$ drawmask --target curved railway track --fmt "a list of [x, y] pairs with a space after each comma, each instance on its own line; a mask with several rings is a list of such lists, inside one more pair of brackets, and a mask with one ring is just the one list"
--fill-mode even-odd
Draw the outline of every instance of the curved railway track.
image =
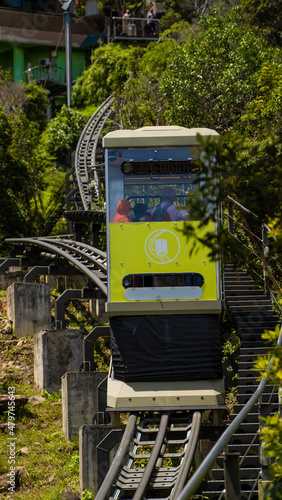
[[90, 210], [93, 200], [99, 201], [102, 194], [102, 186], [104, 179], [104, 165], [103, 156], [99, 149], [101, 139], [103, 130], [108, 119], [113, 112], [112, 106], [114, 99], [111, 95], [95, 112], [86, 125], [78, 142], [75, 154], [75, 173], [81, 200], [81, 205], [76, 208], [86, 211]]
[[8, 243], [15, 245], [32, 245], [41, 247], [48, 250], [52, 254], [58, 255], [66, 259], [71, 265], [75, 267], [88, 277], [93, 283], [101, 289], [105, 296], [107, 296], [107, 277], [106, 254], [105, 252], [83, 243], [71, 240], [50, 238], [11, 238], [4, 240]]

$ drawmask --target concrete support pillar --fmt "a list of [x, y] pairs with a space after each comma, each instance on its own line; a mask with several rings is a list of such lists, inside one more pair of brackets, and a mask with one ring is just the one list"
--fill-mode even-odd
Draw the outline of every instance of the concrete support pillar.
[[122, 438], [123, 429], [114, 429], [110, 424], [104, 425], [82, 426], [79, 430], [79, 449], [80, 481], [80, 485], [81, 495], [85, 489], [96, 495], [108, 471], [117, 449], [118, 444]]
[[63, 431], [66, 440], [70, 440], [75, 437], [78, 437], [80, 427], [84, 425], [92, 425], [93, 423], [94, 416], [99, 410], [98, 404], [97, 387], [108, 374], [105, 372], [71, 372], [63, 374], [62, 379], [62, 401], [63, 423]]
[[17, 83], [21, 81], [24, 81], [24, 76], [23, 74], [25, 70], [24, 55], [24, 50], [22, 47], [18, 46], [14, 46], [13, 49], [13, 59], [14, 75], [14, 79], [15, 83]]
[[61, 330], [48, 330], [37, 333], [34, 338], [34, 380], [35, 388], [39, 393], [45, 388], [49, 393], [58, 392], [61, 388], [61, 377], [68, 371], [78, 371], [83, 361], [83, 340], [84, 334], [82, 330], [73, 330], [63, 329]]
[[50, 287], [48, 284], [40, 283], [13, 283], [7, 290], [7, 310], [8, 318], [13, 324], [14, 331], [19, 337], [32, 336], [44, 329], [51, 328], [51, 296]]

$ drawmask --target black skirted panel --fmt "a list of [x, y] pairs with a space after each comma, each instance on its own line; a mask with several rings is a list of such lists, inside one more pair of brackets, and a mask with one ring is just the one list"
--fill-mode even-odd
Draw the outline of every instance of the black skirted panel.
[[222, 351], [220, 339], [220, 325], [218, 315], [172, 315], [156, 316], [144, 316], [114, 317], [110, 318], [113, 366], [115, 379], [122, 380], [126, 382], [143, 381], [163, 381], [196, 380], [222, 378]]

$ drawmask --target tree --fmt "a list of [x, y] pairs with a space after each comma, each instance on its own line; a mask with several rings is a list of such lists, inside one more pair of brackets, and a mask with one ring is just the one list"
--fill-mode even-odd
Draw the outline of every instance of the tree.
[[168, 63], [168, 67], [160, 83], [160, 89], [166, 100], [169, 111], [170, 122], [189, 127], [196, 126], [203, 124], [221, 131], [240, 125], [241, 116], [245, 113], [246, 105], [257, 96], [256, 80], [263, 61], [271, 58], [271, 53], [263, 39], [255, 35], [242, 24], [236, 8], [230, 15], [222, 17], [216, 9], [210, 16], [202, 18], [198, 25], [197, 30], [192, 31], [186, 44], [175, 48]]
[[26, 117], [29, 121], [37, 123], [39, 128], [37, 129], [41, 132], [44, 130], [47, 124], [46, 114], [46, 110], [49, 106], [48, 96], [49, 92], [42, 87], [38, 85], [34, 82], [22, 85], [25, 95], [25, 100], [23, 106], [23, 112]]
[[[278, 412], [271, 415], [267, 416], [260, 433], [263, 454], [269, 457], [272, 463], [269, 468], [270, 476], [273, 482], [268, 485], [265, 492], [268, 498], [278, 499], [281, 498], [282, 482], [282, 419]], [[275, 330], [266, 332], [261, 336], [272, 346], [267, 356], [259, 356], [255, 364], [255, 368], [261, 373], [261, 378], [267, 376], [269, 383], [275, 385], [280, 392], [282, 388], [282, 347], [276, 343], [281, 333], [278, 325]]]
[[243, 0], [241, 6], [246, 15], [246, 22], [252, 26], [256, 26], [258, 28], [260, 35], [263, 35], [271, 45], [276, 45], [281, 47], [282, 43], [281, 33], [282, 31], [282, 0]]
[[21, 202], [27, 175], [25, 164], [19, 159], [14, 158], [10, 151], [12, 141], [13, 123], [10, 117], [0, 109], [0, 197], [0, 247], [2, 247], [3, 239], [9, 236], [22, 234], [26, 227], [26, 222], [24, 212], [21, 207]]
[[41, 136], [39, 146], [37, 150], [37, 160], [42, 157], [43, 163], [48, 157], [50, 161], [49, 165], [55, 164], [57, 170], [59, 168], [66, 172], [71, 166], [71, 160], [70, 155], [75, 149], [81, 133], [86, 123], [86, 120], [84, 116], [80, 111], [69, 108], [65, 105], [63, 105], [60, 111], [52, 121], [50, 122]]
[[[159, 89], [159, 82], [166, 68], [170, 52], [173, 51], [176, 44], [175, 40], [171, 38], [166, 38], [158, 43], [153, 43], [149, 44], [139, 65], [136, 75], [131, 77], [123, 88], [116, 95], [117, 107], [121, 121], [121, 125], [126, 128], [137, 128], [146, 125], [160, 124], [163, 120], [162, 118], [166, 104]], [[187, 29], [187, 22], [185, 26]]]
[[98, 106], [113, 92], [121, 88], [135, 70], [139, 60], [143, 53], [143, 49], [139, 47], [131, 47], [124, 49], [120, 44], [108, 44], [100, 47], [95, 50], [92, 60], [92, 64], [77, 81], [73, 87], [72, 96], [74, 107], [80, 108], [92, 105]]

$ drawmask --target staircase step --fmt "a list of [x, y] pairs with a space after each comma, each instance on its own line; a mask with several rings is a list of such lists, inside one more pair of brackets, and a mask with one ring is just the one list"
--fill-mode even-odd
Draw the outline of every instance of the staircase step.
[[274, 329], [277, 323], [276, 324], [276, 320], [272, 325], [270, 324], [269, 323], [261, 326], [249, 326], [248, 323], [244, 322], [241, 323], [237, 322], [237, 333], [239, 336], [246, 335], [256, 336], [260, 338], [261, 340], [261, 336], [265, 331]]
[[238, 364], [238, 370], [240, 371], [244, 371], [246, 370], [251, 371], [255, 371], [257, 374], [257, 372], [254, 368], [254, 363], [256, 362], [256, 358], [250, 361], [241, 361], [241, 357], [240, 355], [240, 360]]
[[[258, 387], [259, 383], [256, 379], [255, 377], [243, 376], [245, 377], [240, 377], [240, 380], [238, 380], [238, 384], [242, 385], [243, 386], [248, 386], [255, 387], [255, 389]], [[239, 385], [236, 386], [239, 387]]]
[[[257, 425], [258, 428], [259, 422], [259, 414], [253, 406], [252, 411], [252, 413], [249, 412], [246, 416], [242, 423], [244, 424], [247, 423], [252, 423]], [[229, 416], [231, 422], [235, 419], [240, 411], [241, 410], [244, 408], [244, 405], [235, 405], [233, 408], [233, 413], [230, 414], [230, 418]]]
[[248, 369], [241, 369], [239, 370], [238, 371], [238, 376], [241, 377], [246, 378], [252, 378], [257, 379], [259, 377], [259, 373], [257, 371]]
[[[252, 469], [256, 469], [261, 467], [259, 455], [254, 455], [252, 456], [246, 456], [244, 459], [242, 466], [245, 468], [250, 470], [250, 473]], [[224, 458], [223, 456], [219, 456], [216, 461], [217, 465], [218, 463], [219, 468], [223, 469], [224, 467]], [[242, 484], [241, 487], [242, 489]]]
[[240, 349], [240, 355], [245, 356], [249, 355], [252, 356], [256, 356], [259, 354], [265, 354], [269, 351], [269, 347], [265, 345], [262, 347], [257, 347], [253, 345], [247, 345], [245, 346], [243, 342], [241, 342]]
[[248, 353], [244, 354], [242, 353], [242, 349], [240, 349], [240, 353], [239, 364], [248, 363], [254, 363], [256, 359], [259, 355], [261, 355], [263, 356], [267, 354], [268, 350], [267, 348], [263, 349], [260, 349], [258, 352], [254, 353]]
[[[255, 391], [257, 387], [258, 386], [252, 385], [241, 385], [241, 378], [239, 381], [240, 385], [236, 386], [238, 387], [237, 399], [239, 395], [242, 396], [248, 395], [250, 397]], [[264, 395], [272, 393], [273, 389], [273, 386], [271, 385], [266, 385], [264, 389]], [[277, 394], [277, 392], [274, 393]]]
[[272, 305], [268, 302], [267, 304], [266, 301], [262, 301], [262, 303], [258, 303], [257, 301], [245, 301], [241, 303], [231, 300], [233, 301], [228, 301], [228, 308], [233, 312], [237, 311], [241, 311], [251, 313], [253, 314], [257, 312], [261, 313], [261, 308], [263, 308], [263, 311], [267, 311], [271, 312], [272, 310]]
[[241, 341], [241, 346], [244, 346], [245, 349], [265, 349], [266, 345], [265, 341], [261, 339], [257, 340], [246, 340], [242, 338]]
[[[240, 475], [241, 479], [256, 479], [258, 476], [260, 472], [260, 468], [254, 468], [253, 470], [249, 468], [242, 468], [244, 467], [240, 468]], [[224, 476], [224, 470], [222, 469], [213, 469], [212, 471], [212, 475], [215, 480], [221, 480]]]
[[233, 435], [229, 442], [231, 444], [241, 444], [248, 443], [248, 444], [252, 442], [259, 443], [259, 438], [258, 434], [254, 435], [253, 433], [247, 434], [239, 434], [237, 433]]
[[[201, 492], [202, 497], [207, 498], [210, 500], [218, 500], [224, 498], [221, 492], [215, 491], [206, 490]], [[241, 500], [258, 500], [258, 489], [254, 489], [252, 492], [248, 491], [241, 490]]]
[[[220, 492], [224, 490], [225, 489], [224, 484], [224, 480], [212, 480], [208, 482], [208, 488], [210, 488], [206, 490], [206, 494], [209, 495], [209, 491], [216, 492]], [[257, 478], [254, 477], [249, 479], [251, 480], [246, 479], [242, 479], [241, 482], [241, 490], [247, 492], [248, 490], [249, 494], [252, 489], [253, 484], [253, 480]]]
[[257, 297], [262, 297], [267, 298], [267, 297], [263, 290], [257, 289], [257, 290], [250, 287], [248, 289], [246, 288], [247, 287], [234, 289], [233, 287], [227, 288], [229, 289], [225, 289], [225, 295], [227, 299], [234, 297], [234, 299], [241, 297], [249, 297], [250, 295], [259, 298]]
[[[228, 417], [231, 423], [249, 401], [259, 385], [259, 373], [253, 367], [258, 355], [267, 355], [270, 348], [261, 337], [265, 330], [273, 330], [279, 322], [279, 318], [274, 310], [271, 302], [264, 290], [248, 274], [241, 270], [235, 270], [233, 265], [229, 264], [225, 267], [224, 276], [224, 284], [226, 304], [236, 326], [237, 333], [240, 338], [240, 348], [236, 360], [238, 370], [237, 389], [237, 401], [233, 408], [233, 413]], [[258, 500], [257, 480], [260, 476], [261, 469], [260, 458], [259, 419], [259, 405], [257, 401], [251, 410], [230, 440], [228, 448], [230, 452], [238, 452], [243, 460], [240, 471], [241, 483], [241, 500]], [[217, 467], [212, 472], [214, 480], [208, 481], [202, 489], [201, 494], [210, 500], [219, 498], [225, 487], [224, 482], [224, 458], [221, 454], [216, 461]], [[270, 403], [270, 409], [271, 413], [279, 410], [278, 394], [269, 383], [265, 389], [260, 399], [261, 403]]]
[[[263, 403], [267, 403], [269, 402], [276, 405], [278, 404], [278, 393], [270, 394], [272, 393], [266, 393], [268, 394], [263, 394], [261, 397], [261, 402]], [[237, 404], [241, 405], [242, 404], [243, 406], [248, 403], [248, 402], [252, 396], [252, 394], [236, 394]]]

